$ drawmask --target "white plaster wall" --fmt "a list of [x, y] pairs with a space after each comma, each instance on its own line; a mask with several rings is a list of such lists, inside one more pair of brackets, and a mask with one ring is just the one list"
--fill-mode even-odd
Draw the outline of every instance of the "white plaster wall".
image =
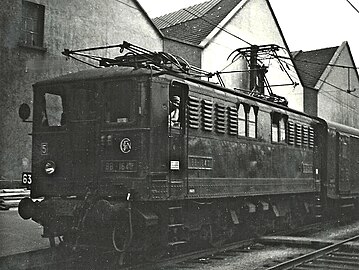
[[[319, 90], [318, 95], [318, 116], [327, 120], [354, 127], [359, 129], [359, 82], [354, 69], [349, 69], [350, 74], [348, 79], [348, 68], [332, 67], [326, 77], [322, 78], [326, 83], [320, 81], [317, 85]], [[355, 67], [355, 65], [350, 57], [350, 54], [347, 46], [345, 46], [339, 55], [334, 65], [349, 66]], [[352, 89], [356, 88], [358, 90], [349, 95], [347, 92], [348, 88]]]
[[[244, 2], [242, 7], [232, 19], [224, 26], [227, 31], [254, 45], [262, 45], [275, 44], [281, 47], [285, 47], [285, 44], [276, 25], [275, 21], [265, 0], [252, 0]], [[223, 31], [221, 31], [211, 39], [205, 48], [202, 55], [202, 65], [203, 69], [211, 71], [223, 71], [235, 70], [239, 68], [243, 68], [243, 64], [239, 63], [235, 65], [231, 65], [227, 58], [232, 51], [238, 48], [251, 46], [235, 37]], [[303, 111], [303, 87], [300, 85], [296, 87], [291, 86], [273, 87], [272, 90], [275, 94], [286, 97], [289, 102], [289, 107]], [[269, 70], [267, 74], [268, 81], [271, 85], [286, 84], [292, 83], [285, 73], [281, 69], [277, 61], [273, 59], [269, 63]], [[243, 75], [236, 74], [222, 75], [223, 79], [229, 88], [240, 87], [240, 84], [243, 79]], [[295, 82], [300, 83], [298, 76], [294, 69], [292, 62], [290, 60], [284, 59], [288, 64], [284, 64]], [[280, 56], [289, 57], [288, 51], [282, 49], [277, 52]]]
[[[120, 1], [112, 0], [63, 0], [59, 1], [41, 0], [33, 0], [31, 1], [45, 6], [44, 43], [45, 51], [26, 48], [19, 46], [21, 28], [22, 0], [0, 0], [0, 53], [1, 57], [0, 74], [0, 89], [1, 93], [0, 104], [1, 111], [0, 118], [2, 125], [0, 132], [0, 180], [20, 180], [22, 171], [31, 171], [31, 135], [31, 124], [23, 123], [17, 115], [19, 105], [24, 102], [32, 105], [32, 84], [38, 81], [51, 78], [71, 72], [92, 68], [87, 65], [80, 64], [74, 60], [68, 60], [61, 53], [65, 48], [76, 49], [122, 43], [124, 40], [153, 50], [162, 51], [163, 45], [162, 37], [154, 27], [132, 0], [124, 0]], [[116, 50], [111, 56], [118, 55], [120, 51]]]

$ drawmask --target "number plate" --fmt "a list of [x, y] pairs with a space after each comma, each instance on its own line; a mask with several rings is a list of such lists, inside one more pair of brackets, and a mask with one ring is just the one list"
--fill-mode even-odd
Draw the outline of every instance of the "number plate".
[[116, 160], [113, 160], [109, 161], [103, 161], [102, 164], [103, 172], [109, 173], [114, 172], [114, 173], [119, 172], [136, 172], [137, 170], [137, 163], [136, 161], [132, 161], [122, 160], [120, 161]]
[[23, 172], [22, 175], [22, 184], [26, 186], [30, 186], [32, 183], [32, 173], [30, 172]]

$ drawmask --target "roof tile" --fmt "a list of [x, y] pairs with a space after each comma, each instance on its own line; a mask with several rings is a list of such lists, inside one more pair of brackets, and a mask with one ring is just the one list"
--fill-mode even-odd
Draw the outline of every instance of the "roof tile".
[[335, 53], [339, 47], [333, 47], [315, 50], [309, 51], [305, 51], [291, 52], [299, 75], [304, 86], [314, 88], [321, 76], [333, 57]]
[[201, 43], [220, 23], [242, 0], [212, 0], [180, 10], [154, 19], [153, 20], [156, 25], [163, 33], [166, 37], [171, 37], [192, 43], [197, 45]]

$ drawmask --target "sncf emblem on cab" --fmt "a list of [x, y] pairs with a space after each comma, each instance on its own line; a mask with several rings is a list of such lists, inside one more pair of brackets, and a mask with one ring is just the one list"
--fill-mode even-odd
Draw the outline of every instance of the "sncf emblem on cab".
[[130, 152], [132, 148], [132, 144], [130, 139], [128, 138], [124, 138], [120, 143], [120, 148], [121, 152], [126, 154]]

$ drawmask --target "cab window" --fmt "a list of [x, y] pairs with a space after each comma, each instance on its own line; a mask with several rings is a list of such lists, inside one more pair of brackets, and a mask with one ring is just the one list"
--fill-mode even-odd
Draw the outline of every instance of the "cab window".
[[36, 95], [35, 100], [35, 104], [38, 104], [40, 106], [36, 106], [34, 110], [34, 121], [36, 126], [43, 127], [59, 127], [64, 126], [66, 122], [65, 117], [66, 105], [64, 92], [60, 91], [51, 91], [43, 92], [38, 95]]
[[43, 121], [47, 121], [48, 126], [60, 126], [62, 125], [61, 120], [64, 110], [63, 111], [62, 97], [59, 95], [55, 94], [45, 93], [45, 105], [46, 103], [45, 113]]
[[72, 89], [73, 96], [72, 117], [75, 120], [91, 120], [96, 118], [96, 101], [98, 97], [96, 92], [86, 89], [82, 89], [81, 86], [77, 86], [75, 89]]
[[120, 123], [124, 124], [132, 121], [133, 119], [134, 97], [135, 97], [134, 92], [135, 90], [132, 82], [125, 81], [121, 82], [117, 82], [107, 83], [104, 96], [105, 100], [105, 123]]

